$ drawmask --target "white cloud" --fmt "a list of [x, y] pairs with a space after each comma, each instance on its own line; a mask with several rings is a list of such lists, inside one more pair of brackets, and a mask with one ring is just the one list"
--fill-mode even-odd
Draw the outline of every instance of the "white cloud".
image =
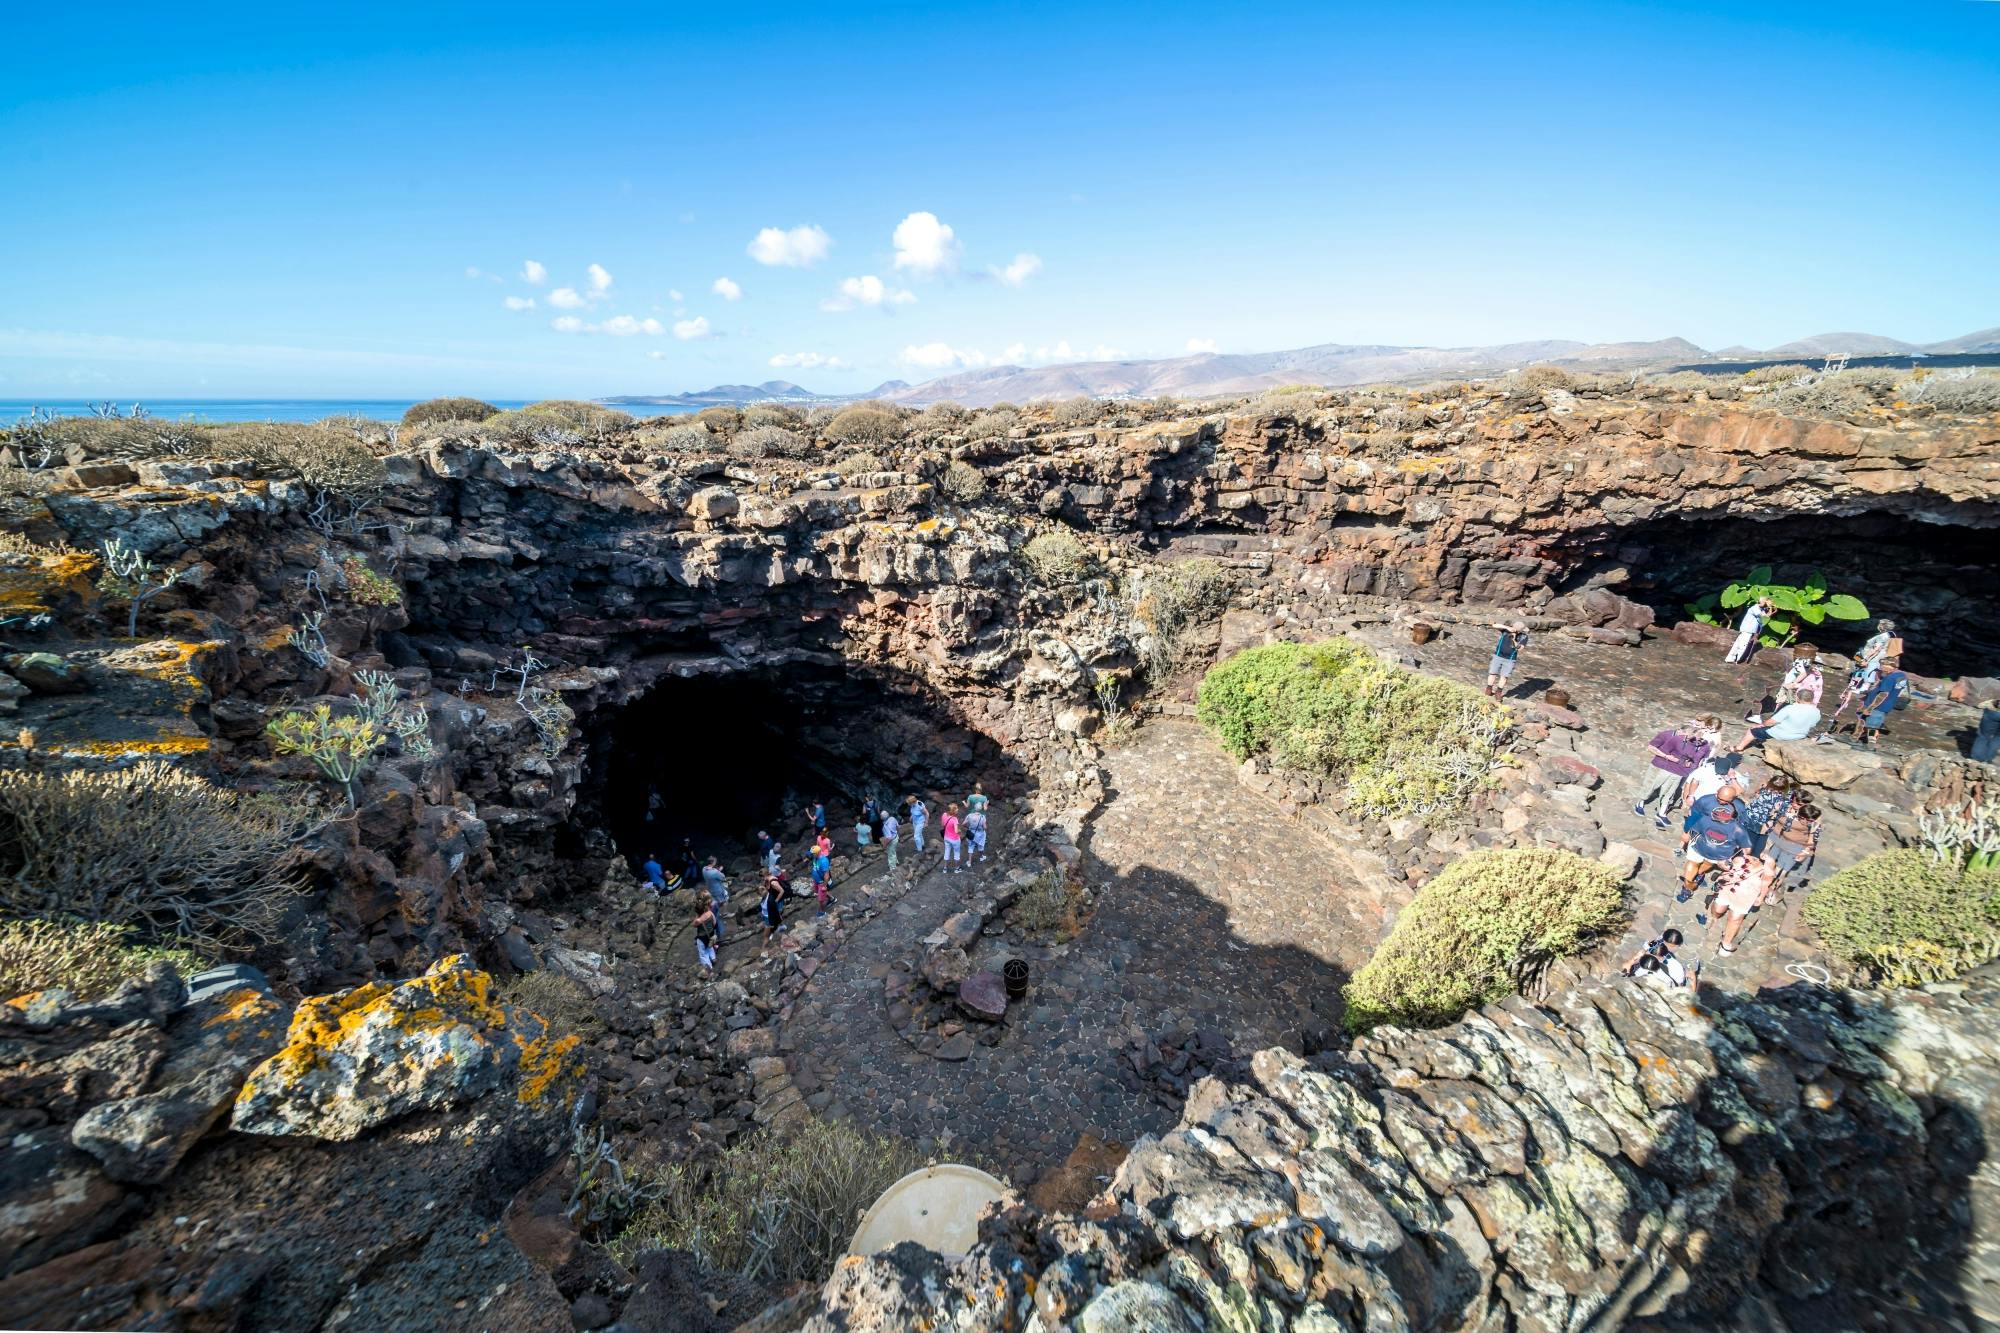
[[838, 370], [847, 368], [847, 364], [841, 357], [812, 352], [775, 354], [769, 358], [769, 365], [778, 368], [820, 369]]
[[1087, 351], [1075, 348], [1065, 339], [1054, 344], [1031, 347], [1024, 343], [1014, 343], [1005, 348], [994, 361], [998, 363], [1043, 364], [1087, 360], [1119, 360], [1125, 355], [1121, 350], [1099, 343]]
[[808, 267], [825, 257], [832, 243], [830, 236], [817, 225], [801, 225], [790, 229], [762, 228], [747, 248], [747, 253], [759, 263], [767, 266]]
[[549, 293], [548, 301], [551, 306], [566, 309], [580, 309], [587, 305], [586, 299], [572, 287], [560, 287]]
[[671, 302], [680, 303], [685, 299], [683, 293], [677, 289], [670, 289], [668, 295]]
[[612, 285], [613, 280], [608, 271], [598, 264], [593, 263], [587, 266], [589, 285], [593, 292], [600, 293], [608, 291]]
[[711, 337], [709, 322], [704, 316], [696, 317], [675, 322], [673, 326], [673, 334], [678, 340], [701, 340]]
[[654, 360], [663, 361], [670, 359], [670, 354], [664, 351], [655, 349], [647, 351], [647, 357]]
[[597, 326], [597, 331], [613, 336], [635, 336], [641, 334], [657, 336], [665, 331], [660, 321], [651, 318], [639, 319], [629, 315], [618, 315]]
[[581, 333], [587, 331], [590, 326], [586, 325], [584, 321], [575, 316], [559, 316], [551, 321], [551, 328], [561, 333]]
[[531, 284], [539, 285], [546, 281], [547, 271], [544, 265], [536, 260], [525, 260], [520, 275], [521, 279]]
[[528, 310], [536, 307], [537, 303], [535, 299], [531, 297], [508, 296], [504, 298], [504, 303], [507, 309], [518, 311]]
[[843, 279], [839, 288], [839, 295], [821, 301], [821, 309], [828, 311], [844, 311], [860, 307], [877, 308], [910, 304], [917, 300], [916, 295], [907, 289], [890, 287], [874, 274]]
[[482, 270], [474, 266], [467, 266], [464, 271], [465, 278], [476, 279], [483, 276]]
[[1012, 286], [1021, 286], [1031, 277], [1042, 270], [1043, 264], [1039, 256], [1025, 252], [1016, 255], [1013, 261], [1002, 268], [994, 270], [994, 275], [1005, 284]]
[[[741, 298], [742, 292], [740, 285], [724, 275], [716, 279], [710, 288], [712, 292], [728, 301], [735, 301]], [[675, 292], [674, 299], [679, 300], [679, 295]]]
[[1215, 354], [1219, 352], [1219, 346], [1216, 340], [1212, 339], [1191, 338], [1187, 340], [1186, 347], [1187, 352], [1191, 354]]
[[895, 227], [892, 238], [895, 248], [894, 267], [925, 275], [933, 275], [955, 270], [961, 249], [952, 228], [927, 211], [912, 212]]
[[900, 356], [904, 364], [922, 369], [937, 370], [959, 367], [976, 367], [988, 364], [989, 358], [976, 350], [955, 348], [943, 342], [933, 342], [927, 344], [906, 346]]

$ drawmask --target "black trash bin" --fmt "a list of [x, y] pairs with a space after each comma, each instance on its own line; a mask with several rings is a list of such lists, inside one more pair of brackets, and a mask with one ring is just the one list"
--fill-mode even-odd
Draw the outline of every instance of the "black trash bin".
[[1017, 1001], [1024, 997], [1027, 987], [1029, 970], [1027, 962], [1017, 957], [1005, 962], [1002, 970], [1005, 992], [1009, 1001]]

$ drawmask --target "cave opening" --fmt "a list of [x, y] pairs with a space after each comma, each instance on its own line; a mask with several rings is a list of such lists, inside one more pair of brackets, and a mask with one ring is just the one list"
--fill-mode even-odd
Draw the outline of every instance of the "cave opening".
[[790, 851], [801, 847], [806, 805], [822, 799], [835, 830], [851, 828], [865, 798], [886, 804], [916, 792], [933, 805], [963, 798], [976, 781], [995, 799], [1023, 792], [1027, 773], [996, 742], [957, 719], [948, 700], [913, 680], [847, 666], [792, 663], [725, 674], [665, 676], [627, 704], [601, 707], [585, 720], [589, 756], [578, 808], [579, 819], [608, 833], [635, 868], [650, 851], [677, 865], [685, 839], [700, 857], [719, 854], [726, 863], [752, 853], [759, 829], [768, 829]]
[[1575, 566], [1563, 590], [1602, 581], [1625, 596], [1652, 607], [1662, 629], [1688, 617], [1684, 606], [1765, 564], [1779, 583], [1801, 584], [1816, 569], [1824, 575], [1830, 592], [1853, 594], [1868, 606], [1868, 618], [1803, 626], [1799, 639], [1829, 651], [1852, 655], [1883, 616], [1893, 620], [1906, 643], [1903, 665], [1926, 676], [1993, 675], [2000, 671], [2000, 623], [1996, 623], [1996, 587], [2000, 587], [2000, 544], [1992, 527], [1928, 521], [1879, 512], [1850, 517], [1795, 515], [1775, 519], [1664, 517], [1574, 537], [1557, 555]]

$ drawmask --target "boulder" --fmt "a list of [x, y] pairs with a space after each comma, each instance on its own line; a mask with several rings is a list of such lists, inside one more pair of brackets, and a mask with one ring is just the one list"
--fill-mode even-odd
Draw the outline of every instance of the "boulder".
[[1683, 620], [1674, 624], [1669, 632], [1670, 637], [1683, 644], [1726, 650], [1733, 643], [1737, 631], [1723, 627], [1690, 620]]
[[967, 949], [980, 937], [984, 926], [984, 919], [977, 911], [960, 911], [947, 919], [940, 928], [945, 941], [962, 949]]
[[1822, 789], [1841, 790], [1851, 786], [1866, 774], [1882, 768], [1882, 761], [1878, 755], [1844, 743], [1819, 744], [1812, 740], [1765, 743], [1763, 756], [1767, 762], [1796, 781]]
[[970, 961], [963, 948], [947, 943], [931, 949], [925, 956], [922, 966], [922, 973], [926, 982], [938, 991], [949, 993], [953, 991], [972, 974]]
[[1624, 879], [1632, 879], [1637, 873], [1643, 857], [1638, 849], [1625, 842], [1611, 840], [1598, 855], [1598, 860], [1612, 869]]
[[284, 1048], [251, 1072], [235, 1102], [230, 1124], [239, 1132], [349, 1140], [412, 1110], [444, 1108], [487, 1096], [511, 1096], [523, 1104], [572, 1099], [580, 1092], [585, 1069], [575, 1036], [554, 1037], [540, 1016], [502, 1004], [493, 995], [493, 980], [462, 955], [452, 955], [420, 977], [398, 983], [376, 983], [333, 995], [307, 998], [293, 1015]]
[[970, 975], [959, 984], [957, 995], [958, 1008], [970, 1017], [986, 1022], [998, 1022], [1005, 1017], [1008, 1005], [1003, 979], [999, 973], [989, 970], [981, 970]]
[[87, 688], [88, 683], [82, 668], [65, 658], [50, 652], [35, 652], [20, 654], [11, 654], [0, 660], [11, 674], [35, 694], [64, 694], [81, 692]]

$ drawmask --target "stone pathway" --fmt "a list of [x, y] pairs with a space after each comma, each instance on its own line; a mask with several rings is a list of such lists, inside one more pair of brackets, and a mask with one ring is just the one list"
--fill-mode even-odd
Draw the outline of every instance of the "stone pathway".
[[[1635, 884], [1635, 921], [1618, 948], [1621, 962], [1669, 924], [1679, 928], [1704, 961], [1703, 983], [1743, 990], [1788, 983], [1787, 964], [1826, 962], [1800, 912], [1812, 883], [1890, 844], [1876, 816], [1909, 802], [1909, 792], [1887, 775], [1872, 775], [1848, 791], [1815, 794], [1825, 813], [1820, 854], [1803, 883], [1754, 915], [1734, 957], [1716, 955], [1720, 927], [1707, 938], [1695, 916], [1703, 904], [1673, 902], [1679, 828], [1661, 831], [1631, 811], [1634, 791], [1649, 760], [1646, 744], [1660, 728], [1699, 712], [1721, 717], [1725, 737], [1732, 745], [1743, 733], [1742, 715], [1782, 677], [1783, 665], [1732, 666], [1721, 661], [1721, 650], [1681, 643], [1662, 634], [1632, 648], [1595, 645], [1547, 633], [1534, 639], [1517, 672], [1509, 697], [1538, 698], [1550, 683], [1565, 688], [1588, 730], [1571, 734], [1576, 755], [1602, 772], [1604, 785], [1590, 795], [1590, 811], [1608, 837], [1638, 848], [1644, 859]], [[1494, 633], [1455, 625], [1429, 644], [1416, 648], [1386, 625], [1360, 630], [1359, 637], [1413, 656], [1419, 668], [1476, 685], [1483, 684]], [[1977, 724], [1977, 710], [1943, 700], [1896, 713], [1885, 730], [1879, 754], [1892, 765], [1916, 750], [1961, 751], [1961, 741]], [[1774, 770], [1754, 757], [1744, 766], [1753, 787]], [[1845, 674], [1828, 672], [1828, 698], [1836, 698]]]
[[998, 888], [1010, 866], [996, 860], [963, 875], [943, 876], [930, 859], [917, 886], [846, 942], [799, 999], [779, 1041], [808, 1105], [933, 1147], [948, 1140], [951, 1152], [1002, 1170], [1022, 1186], [1063, 1162], [1084, 1134], [1122, 1144], [1172, 1123], [1173, 1111], [1144, 1094], [1126, 1049], [1132, 1038], [1180, 1031], [1213, 1034], [1243, 1053], [1274, 1044], [1298, 1048], [1305, 1032], [1337, 1023], [1339, 983], [1374, 947], [1383, 917], [1373, 901], [1356, 901], [1343, 855], [1284, 819], [1234, 780], [1234, 766], [1198, 726], [1162, 720], [1105, 757], [1113, 797], [1082, 840], [1085, 875], [1098, 899], [1085, 933], [1069, 945], [1022, 948], [1034, 969], [1028, 996], [1009, 1013], [1004, 1040], [951, 1064], [918, 1054], [888, 1027], [880, 979], [962, 903]]

